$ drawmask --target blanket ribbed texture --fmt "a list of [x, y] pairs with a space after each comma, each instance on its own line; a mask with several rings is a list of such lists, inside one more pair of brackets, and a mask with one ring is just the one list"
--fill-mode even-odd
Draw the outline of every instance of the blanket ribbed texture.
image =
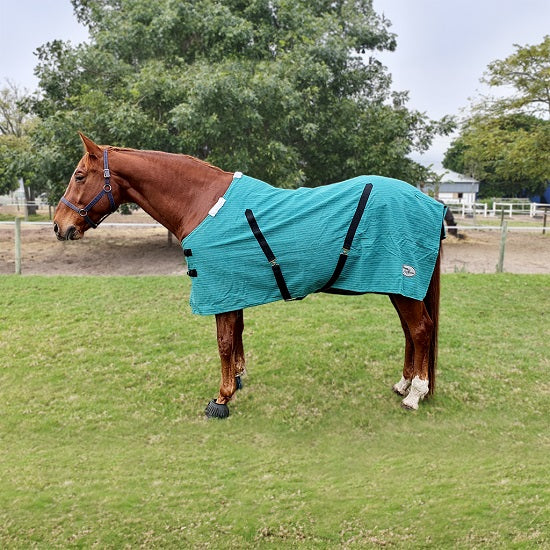
[[197, 272], [192, 279], [190, 302], [193, 313], [207, 315], [236, 310], [282, 299], [272, 269], [251, 230], [245, 215], [246, 208], [252, 210], [260, 228], [276, 257], [293, 298], [303, 297], [322, 288], [330, 278], [338, 260], [347, 231], [365, 185], [369, 182], [373, 187], [342, 273], [332, 288], [335, 292], [399, 294], [419, 300], [425, 297], [439, 250], [445, 207], [405, 182], [379, 176], [362, 176], [327, 186], [291, 190], [276, 188], [262, 181], [237, 173], [224, 196], [226, 202], [213, 217], [209, 215], [182, 242], [183, 249], [190, 249], [192, 255], [187, 257], [188, 268]]

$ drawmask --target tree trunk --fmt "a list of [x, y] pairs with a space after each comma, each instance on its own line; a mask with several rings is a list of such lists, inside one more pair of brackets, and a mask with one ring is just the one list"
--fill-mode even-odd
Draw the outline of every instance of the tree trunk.
[[35, 215], [37, 212], [37, 206], [35, 200], [35, 193], [33, 189], [25, 185], [24, 187], [26, 204], [25, 211], [27, 215]]

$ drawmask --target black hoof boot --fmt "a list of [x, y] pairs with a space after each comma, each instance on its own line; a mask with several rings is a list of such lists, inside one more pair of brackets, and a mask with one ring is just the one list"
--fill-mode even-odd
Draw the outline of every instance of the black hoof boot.
[[217, 404], [215, 400], [210, 401], [205, 410], [206, 418], [219, 418], [221, 419], [229, 417], [229, 409], [226, 404]]

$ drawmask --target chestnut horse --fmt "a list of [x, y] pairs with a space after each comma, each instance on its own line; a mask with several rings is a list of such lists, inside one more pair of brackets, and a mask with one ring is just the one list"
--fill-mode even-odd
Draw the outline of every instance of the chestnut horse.
[[[90, 227], [94, 228], [107, 216], [124, 203], [135, 203], [182, 241], [201, 223], [224, 195], [233, 181], [234, 175], [190, 156], [151, 151], [143, 151], [97, 145], [81, 133], [85, 153], [75, 169], [65, 193], [55, 210], [54, 231], [59, 240], [79, 240]], [[398, 294], [388, 295], [399, 316], [405, 338], [404, 364], [401, 379], [393, 387], [393, 391], [404, 397], [402, 404], [407, 409], [417, 409], [420, 400], [434, 391], [437, 350], [440, 274], [440, 254], [439, 250], [426, 295], [422, 301]], [[216, 313], [217, 339], [221, 365], [221, 383], [218, 398], [209, 403], [205, 412], [208, 417], [225, 417], [230, 413], [227, 404], [241, 384], [240, 376], [246, 370], [242, 339], [243, 327], [243, 309]]]

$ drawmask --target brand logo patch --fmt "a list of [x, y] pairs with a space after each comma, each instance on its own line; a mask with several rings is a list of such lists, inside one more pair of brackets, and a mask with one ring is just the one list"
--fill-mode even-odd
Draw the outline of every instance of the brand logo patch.
[[411, 266], [407, 265], [403, 265], [402, 270], [403, 275], [406, 277], [414, 277], [416, 274], [416, 270]]

